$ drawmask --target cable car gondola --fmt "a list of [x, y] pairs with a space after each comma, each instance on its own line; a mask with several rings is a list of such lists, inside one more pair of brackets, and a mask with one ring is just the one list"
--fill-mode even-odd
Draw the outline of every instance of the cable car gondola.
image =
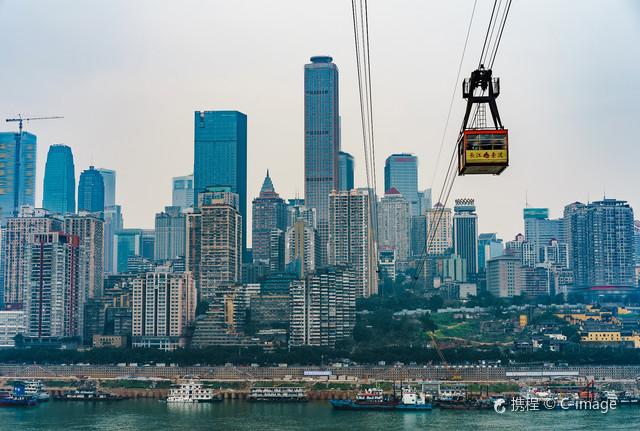
[[[481, 66], [472, 73], [470, 78], [463, 80], [463, 98], [467, 99], [467, 105], [464, 119], [458, 142], [458, 175], [479, 174], [488, 174], [499, 175], [507, 168], [509, 159], [508, 144], [508, 131], [502, 125], [495, 100], [500, 92], [500, 85], [499, 78], [492, 78], [492, 71]], [[494, 127], [487, 127], [485, 115], [485, 105], [488, 103]], [[472, 106], [477, 105], [472, 124], [468, 124]]]

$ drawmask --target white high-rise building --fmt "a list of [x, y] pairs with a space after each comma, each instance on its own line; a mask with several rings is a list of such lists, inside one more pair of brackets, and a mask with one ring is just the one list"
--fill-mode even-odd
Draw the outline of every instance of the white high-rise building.
[[410, 236], [411, 220], [410, 203], [394, 187], [386, 191], [385, 195], [381, 200], [378, 206], [379, 221], [378, 228], [380, 249], [395, 250], [395, 260], [404, 262], [408, 260], [410, 249]]
[[177, 206], [165, 207], [164, 212], [157, 213], [155, 219], [155, 231], [154, 229], [155, 240], [154, 244], [155, 250], [154, 254], [155, 260], [160, 261], [172, 260], [185, 256], [186, 250], [186, 214]]
[[297, 220], [292, 226], [288, 228], [285, 237], [285, 264], [289, 269], [293, 264], [297, 273], [302, 277], [307, 273], [315, 270], [318, 256], [318, 252], [317, 248], [319, 244], [317, 237], [317, 231], [303, 220]]
[[452, 238], [452, 213], [450, 208], [443, 208], [442, 203], [436, 203], [432, 209], [426, 212], [427, 218], [427, 254], [434, 255], [443, 255], [453, 247]]
[[173, 177], [172, 182], [172, 206], [175, 206], [183, 208], [187, 208], [193, 206], [194, 200], [194, 189], [193, 185], [194, 177], [192, 173], [191, 175], [183, 176]]
[[19, 334], [26, 334], [27, 325], [26, 318], [26, 314], [24, 310], [0, 310], [0, 348], [15, 347], [15, 336]]

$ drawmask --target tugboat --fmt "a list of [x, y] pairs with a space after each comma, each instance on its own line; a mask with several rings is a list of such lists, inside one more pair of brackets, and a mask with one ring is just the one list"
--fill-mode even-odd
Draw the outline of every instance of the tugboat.
[[372, 388], [358, 393], [354, 400], [344, 400], [332, 399], [330, 402], [334, 409], [341, 410], [394, 410], [399, 403], [395, 396], [384, 394], [382, 389]]
[[24, 381], [23, 383], [25, 387], [25, 394], [34, 398], [38, 402], [45, 402], [49, 401], [50, 397], [49, 393], [45, 389], [43, 383], [39, 380], [33, 380], [29, 381]]
[[261, 401], [284, 402], [306, 402], [307, 400], [306, 394], [304, 388], [300, 387], [252, 387], [248, 399], [250, 401]]
[[396, 405], [396, 409], [400, 410], [417, 411], [432, 410], [432, 404], [429, 397], [424, 393], [415, 391], [408, 387], [404, 387], [401, 391], [401, 398], [400, 403]]
[[170, 389], [169, 394], [166, 400], [167, 403], [202, 403], [222, 401], [222, 397], [214, 393], [213, 389], [208, 388], [204, 388], [201, 382], [197, 380], [192, 379], [182, 383], [177, 387]]
[[29, 407], [36, 406], [38, 403], [36, 399], [30, 396], [25, 393], [25, 386], [21, 383], [17, 383], [13, 388], [12, 393], [4, 393], [0, 394], [0, 407]]

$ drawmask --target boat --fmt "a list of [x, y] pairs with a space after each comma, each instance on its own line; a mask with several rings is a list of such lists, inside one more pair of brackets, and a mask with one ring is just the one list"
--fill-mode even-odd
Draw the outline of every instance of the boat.
[[117, 401], [129, 399], [127, 396], [118, 395], [105, 392], [98, 391], [94, 389], [75, 389], [77, 390], [66, 391], [61, 394], [54, 397], [55, 400], [74, 401]]
[[304, 387], [252, 387], [248, 399], [250, 401], [261, 401], [284, 402], [304, 402], [308, 401]]
[[402, 388], [401, 393], [400, 402], [394, 407], [399, 410], [417, 411], [432, 410], [432, 404], [429, 396], [423, 392], [418, 392], [408, 387], [404, 387], [406, 388]]
[[19, 384], [14, 385], [13, 389], [11, 393], [0, 393], [0, 407], [30, 407], [38, 405], [37, 400], [33, 397], [25, 393], [25, 386], [21, 383], [17, 383]]
[[222, 397], [214, 392], [213, 388], [205, 388], [199, 380], [191, 379], [190, 380], [180, 383], [178, 387], [171, 388], [166, 401], [168, 403], [205, 403], [209, 402], [222, 401]]
[[355, 399], [343, 400], [335, 399], [329, 400], [333, 408], [339, 410], [393, 410], [399, 403], [397, 399], [394, 395], [390, 395], [384, 394], [382, 389], [373, 388], [357, 393]]
[[49, 393], [46, 391], [42, 381], [38, 380], [32, 380], [30, 381], [24, 381], [23, 383], [25, 387], [25, 394], [32, 397], [36, 399], [37, 402], [44, 402], [49, 401], [50, 397]]
[[618, 398], [618, 403], [622, 406], [640, 406], [640, 397], [630, 392], [626, 392]]

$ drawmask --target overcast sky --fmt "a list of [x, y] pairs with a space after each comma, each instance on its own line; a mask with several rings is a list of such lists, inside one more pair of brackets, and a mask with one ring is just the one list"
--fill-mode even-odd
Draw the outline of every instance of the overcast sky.
[[[117, 170], [117, 202], [122, 205], [126, 227], [153, 227], [155, 213], [171, 203], [171, 177], [193, 172], [193, 110], [240, 110], [248, 115], [248, 208], [269, 168], [276, 190], [285, 198], [303, 194], [303, 66], [313, 54], [330, 54], [339, 67], [343, 149], [356, 157], [356, 184], [365, 185], [350, 0], [225, 1], [161, 0], [57, 1], [0, 0], [1, 54], [0, 59], [0, 115], [63, 115], [65, 119], [33, 122], [26, 128], [38, 136], [37, 206], [41, 204], [44, 167], [49, 144], [63, 143], [73, 147], [77, 176], [91, 164]], [[626, 199], [640, 211], [637, 163], [640, 158], [640, 3], [633, 1], [600, 1], [514, 0], [493, 73], [501, 78], [502, 92], [498, 104], [504, 124], [510, 131], [511, 166], [499, 177], [459, 177], [451, 196], [476, 198], [481, 232], [497, 231], [506, 241], [522, 230], [522, 210], [527, 195], [530, 206], [550, 207], [552, 217], [561, 216], [564, 204], [608, 197]], [[419, 187], [440, 189], [444, 174], [444, 162], [431, 183], [473, 0], [447, 1], [369, 0], [369, 9], [378, 182], [382, 186], [384, 158], [392, 152], [413, 152], [420, 157]], [[479, 0], [463, 71], [467, 76], [477, 64], [493, 1]], [[458, 87], [442, 160], [448, 159], [465, 106]], [[0, 131], [13, 130], [4, 121]]]

